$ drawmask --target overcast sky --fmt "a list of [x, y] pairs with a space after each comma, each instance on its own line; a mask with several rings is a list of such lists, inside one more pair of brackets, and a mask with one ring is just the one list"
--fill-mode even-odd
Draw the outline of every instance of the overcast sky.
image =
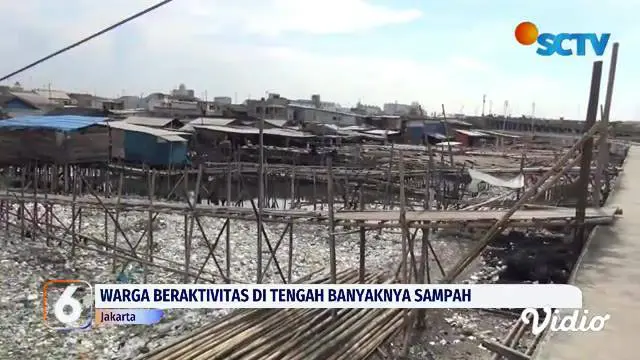
[[[326, 100], [352, 106], [357, 102], [380, 105], [386, 102], [410, 103], [417, 100], [429, 111], [438, 111], [443, 102], [449, 112], [480, 113], [483, 93], [493, 105], [493, 112], [503, 114], [505, 100], [509, 101], [511, 115], [531, 114], [534, 101], [536, 115], [584, 119], [593, 57], [542, 57], [535, 54], [535, 47], [525, 47], [515, 42], [513, 30], [520, 21], [529, 20], [537, 24], [541, 32], [611, 32], [612, 36], [606, 53], [602, 93], [603, 100], [611, 46], [615, 40], [621, 43], [612, 111], [613, 120], [640, 120], [640, 102], [637, 95], [640, 82], [640, 26], [636, 19], [640, 9], [640, 1], [610, 0], [605, 2], [592, 0], [490, 1], [457, 0], [439, 1], [405, 0], [383, 1], [347, 0], [176, 0], [168, 5], [103, 36], [13, 78], [8, 83], [19, 81], [25, 86], [42, 87], [50, 83], [54, 89], [94, 93], [101, 96], [138, 95], [157, 91], [168, 92], [182, 82], [199, 95], [236, 97], [240, 101], [263, 96], [267, 90], [289, 98], [307, 98], [317, 92]], [[0, 71], [3, 75], [157, 2], [150, 0], [22, 0], [0, 2], [0, 56]]]

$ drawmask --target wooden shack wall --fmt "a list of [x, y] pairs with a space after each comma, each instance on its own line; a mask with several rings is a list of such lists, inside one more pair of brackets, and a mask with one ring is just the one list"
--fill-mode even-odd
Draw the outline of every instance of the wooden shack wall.
[[16, 131], [0, 131], [0, 164], [15, 164], [21, 162], [21, 157], [23, 152], [22, 147], [21, 134]]
[[55, 161], [61, 154], [61, 150], [57, 143], [55, 132], [38, 129], [21, 130], [4, 130], [0, 131], [0, 153], [1, 162], [7, 164], [20, 164], [35, 161], [46, 163]]
[[42, 163], [86, 163], [107, 161], [109, 154], [109, 133], [108, 128], [98, 125], [76, 131], [66, 132], [44, 129], [0, 130], [0, 163], [14, 165], [36, 161]]
[[125, 151], [125, 131], [121, 129], [111, 128], [111, 132], [112, 154], [112, 158], [118, 159], [124, 161], [126, 156]]
[[97, 125], [60, 135], [66, 135], [66, 139], [62, 145], [62, 152], [61, 157], [57, 161], [61, 163], [82, 163], [105, 162], [109, 160], [109, 128], [100, 125]]

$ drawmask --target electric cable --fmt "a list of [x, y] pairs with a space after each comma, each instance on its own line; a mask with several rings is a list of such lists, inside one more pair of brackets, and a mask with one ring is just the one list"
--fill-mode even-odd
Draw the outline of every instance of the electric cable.
[[8, 79], [16, 75], [34, 67], [54, 57], [74, 48], [87, 42], [131, 21], [148, 13], [161, 7], [173, 1], [174, 0], [164, 0], [116, 23], [83, 39], [72, 44], [21, 68], [7, 75], [0, 78], [0, 82]]

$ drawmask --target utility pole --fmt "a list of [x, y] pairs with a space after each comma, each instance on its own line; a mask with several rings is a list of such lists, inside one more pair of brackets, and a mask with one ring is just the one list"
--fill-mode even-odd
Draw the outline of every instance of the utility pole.
[[532, 109], [531, 116], [532, 118], [535, 117], [535, 107], [536, 105], [534, 101], [532, 104]]
[[532, 137], [535, 136], [535, 102], [532, 103], [531, 121], [531, 129]]
[[486, 98], [486, 94], [484, 94], [482, 100], [482, 111], [481, 116], [484, 117], [485, 115], [485, 108]]
[[503, 122], [503, 131], [506, 130], [507, 121], [507, 117], [509, 104], [508, 100], [505, 100], [504, 105]]

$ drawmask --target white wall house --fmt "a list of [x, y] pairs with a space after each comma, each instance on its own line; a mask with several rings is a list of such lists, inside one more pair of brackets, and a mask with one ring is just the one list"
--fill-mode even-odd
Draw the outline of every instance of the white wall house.
[[36, 89], [32, 91], [38, 95], [45, 98], [49, 99], [50, 101], [59, 105], [72, 105], [73, 101], [71, 97], [66, 92], [58, 90], [44, 89]]
[[247, 115], [258, 118], [272, 119], [289, 120], [288, 113], [289, 115], [288, 108], [289, 100], [277, 94], [271, 93], [267, 99], [261, 100], [250, 99], [245, 102], [247, 110]]
[[122, 96], [115, 100], [122, 102], [124, 110], [125, 109], [133, 109], [146, 108], [147, 106], [145, 99], [138, 96]]
[[330, 124], [340, 126], [350, 126], [357, 125], [360, 115], [348, 112], [336, 111], [296, 104], [290, 104], [289, 106], [291, 114], [291, 120], [297, 123], [306, 124], [310, 123], [325, 124]]

